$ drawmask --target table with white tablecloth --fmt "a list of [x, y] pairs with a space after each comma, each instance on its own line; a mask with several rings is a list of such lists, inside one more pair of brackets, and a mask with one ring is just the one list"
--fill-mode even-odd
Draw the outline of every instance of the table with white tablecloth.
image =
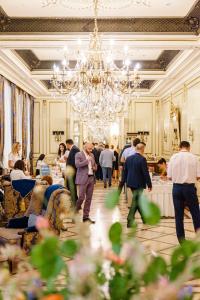
[[[172, 195], [172, 183], [170, 182], [154, 181], [152, 182], [153, 186], [152, 191], [150, 192], [147, 190], [144, 191], [145, 195], [147, 196], [149, 200], [155, 203], [160, 209], [162, 218], [163, 217], [174, 217], [174, 211]], [[128, 189], [128, 205], [130, 208], [130, 205], [132, 197], [132, 193], [130, 189]]]
[[147, 194], [148, 199], [156, 204], [157, 204], [160, 209], [161, 213], [161, 216], [168, 217], [174, 217], [174, 211], [172, 195], [172, 183], [170, 182], [153, 182], [153, 187], [151, 192], [148, 192], [146, 189], [145, 192], [146, 196]]

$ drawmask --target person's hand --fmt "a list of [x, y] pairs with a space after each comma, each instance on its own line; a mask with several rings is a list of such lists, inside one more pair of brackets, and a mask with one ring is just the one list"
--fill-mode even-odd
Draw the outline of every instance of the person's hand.
[[150, 188], [148, 188], [148, 192], [151, 192], [152, 191], [152, 187]]

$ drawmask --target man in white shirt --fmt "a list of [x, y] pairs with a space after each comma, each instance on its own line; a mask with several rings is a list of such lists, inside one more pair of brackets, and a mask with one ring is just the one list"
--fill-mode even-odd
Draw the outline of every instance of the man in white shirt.
[[190, 153], [190, 144], [186, 141], [182, 141], [180, 144], [180, 152], [173, 155], [170, 159], [167, 172], [167, 176], [172, 180], [173, 184], [173, 200], [175, 212], [176, 229], [177, 237], [180, 242], [185, 239], [185, 234], [183, 221], [184, 217], [184, 209], [186, 205], [189, 209], [193, 220], [194, 230], [197, 231], [200, 227], [200, 212], [197, 194], [196, 191], [195, 183], [200, 177], [200, 165], [198, 157]]

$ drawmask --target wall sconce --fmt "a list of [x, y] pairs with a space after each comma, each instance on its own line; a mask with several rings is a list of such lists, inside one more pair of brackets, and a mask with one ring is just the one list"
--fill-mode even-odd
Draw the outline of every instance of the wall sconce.
[[55, 137], [55, 141], [57, 142], [61, 142], [62, 138], [63, 134], [64, 136], [64, 131], [53, 131], [52, 133]]
[[189, 139], [192, 143], [194, 140], [194, 132], [191, 127], [191, 123], [189, 126], [188, 133]]
[[147, 143], [148, 137], [150, 135], [149, 131], [138, 131], [137, 133], [139, 136], [142, 142]]

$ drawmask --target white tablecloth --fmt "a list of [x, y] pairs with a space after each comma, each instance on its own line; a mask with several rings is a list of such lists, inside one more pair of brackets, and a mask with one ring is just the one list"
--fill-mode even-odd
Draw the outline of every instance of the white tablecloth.
[[149, 199], [150, 200], [159, 206], [159, 207], [161, 211], [161, 216], [170, 217], [174, 217], [174, 211], [172, 195], [172, 183], [168, 182], [164, 183], [153, 183], [153, 187], [151, 192], [145, 191], [145, 193]]
[[[157, 182], [153, 182], [153, 187], [151, 192], [148, 192], [146, 189], [144, 192], [150, 201], [155, 202], [153, 203], [157, 204], [160, 209], [161, 213], [161, 216], [168, 217], [174, 217], [174, 211], [172, 195], [172, 183], [170, 182], [165, 182], [161, 183]], [[128, 189], [128, 205], [130, 208], [130, 204], [132, 199], [132, 193], [130, 189]]]
[[58, 178], [60, 177], [56, 178], [58, 177], [53, 177], [53, 184], [59, 184], [64, 186], [64, 178]]

